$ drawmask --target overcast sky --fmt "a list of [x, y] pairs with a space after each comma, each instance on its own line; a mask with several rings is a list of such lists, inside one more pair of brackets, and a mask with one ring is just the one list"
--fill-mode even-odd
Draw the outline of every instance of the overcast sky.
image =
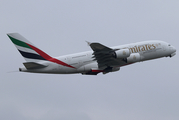
[[29, 73], [11, 72], [12, 71], [18, 71], [18, 68], [23, 66], [22, 63], [26, 62], [6, 35], [6, 33], [17, 32], [24, 36], [38, 47], [53, 56], [57, 56], [91, 50], [85, 41], [95, 42], [99, 42], [107, 46], [113, 46], [148, 40], [162, 40], [174, 45], [178, 50], [179, 46], [179, 0], [113, 0], [25, 0], [3, 0], [0, 4], [0, 42], [1, 40], [0, 53], [1, 58], [0, 67], [0, 119], [3, 120], [178, 120], [179, 118], [179, 56], [177, 55], [172, 58], [163, 58], [135, 64], [126, 67], [122, 67], [120, 71], [111, 73], [105, 75], [99, 74], [96, 76], [84, 76], [80, 74], [68, 75], [33, 74]]

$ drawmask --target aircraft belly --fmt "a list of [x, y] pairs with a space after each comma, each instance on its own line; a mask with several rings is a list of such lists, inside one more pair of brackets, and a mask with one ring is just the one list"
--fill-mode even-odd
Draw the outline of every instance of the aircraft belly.
[[155, 59], [163, 57], [167, 56], [166, 55], [166, 53], [161, 50], [163, 49], [159, 49], [154, 51], [144, 53], [144, 54], [141, 55], [144, 56], [144, 60], [142, 61], [148, 60]]

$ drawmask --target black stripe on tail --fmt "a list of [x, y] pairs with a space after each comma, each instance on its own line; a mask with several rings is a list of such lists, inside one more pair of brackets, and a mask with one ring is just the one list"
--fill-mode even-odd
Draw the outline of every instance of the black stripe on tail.
[[21, 54], [23, 57], [31, 59], [35, 59], [42, 60], [47, 60], [42, 57], [42, 56], [32, 53], [25, 52], [18, 50]]

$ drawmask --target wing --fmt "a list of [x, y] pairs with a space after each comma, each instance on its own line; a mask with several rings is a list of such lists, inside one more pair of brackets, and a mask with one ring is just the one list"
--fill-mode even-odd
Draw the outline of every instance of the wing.
[[90, 43], [89, 45], [92, 49], [94, 51], [93, 55], [94, 55], [93, 57], [95, 61], [96, 59], [98, 63], [98, 67], [101, 68], [106, 67], [110, 67], [114, 66], [119, 65], [121, 64], [122, 60], [116, 59], [114, 56], [114, 51], [118, 50], [120, 49], [112, 49], [103, 45], [99, 43]]

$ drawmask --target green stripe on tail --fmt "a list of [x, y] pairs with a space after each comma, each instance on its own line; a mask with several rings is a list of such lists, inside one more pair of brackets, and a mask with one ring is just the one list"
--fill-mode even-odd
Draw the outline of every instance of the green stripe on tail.
[[19, 46], [27, 48], [32, 49], [31, 47], [26, 44], [26, 43], [16, 39], [8, 35], [8, 36], [14, 44]]

